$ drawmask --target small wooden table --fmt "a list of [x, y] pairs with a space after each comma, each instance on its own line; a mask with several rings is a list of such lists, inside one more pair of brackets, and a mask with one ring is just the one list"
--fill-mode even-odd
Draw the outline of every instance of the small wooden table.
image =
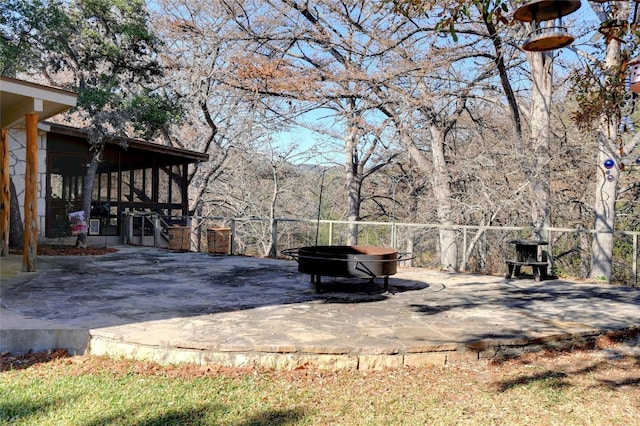
[[520, 275], [521, 266], [526, 266], [531, 267], [535, 281], [539, 281], [547, 276], [548, 262], [542, 258], [540, 247], [548, 245], [548, 241], [538, 240], [528, 240], [518, 239], [516, 240], [510, 240], [509, 243], [515, 244], [516, 254], [516, 260], [506, 260], [508, 270], [506, 276], [507, 279]]

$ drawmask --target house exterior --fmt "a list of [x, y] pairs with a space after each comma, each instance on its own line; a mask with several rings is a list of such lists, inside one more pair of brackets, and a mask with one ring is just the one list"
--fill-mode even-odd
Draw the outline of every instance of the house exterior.
[[[43, 121], [75, 105], [76, 95], [70, 92], [8, 78], [0, 77], [2, 93], [2, 159], [1, 163], [3, 200], [0, 206], [2, 245], [0, 255], [8, 254], [9, 208], [9, 182], [13, 183], [25, 228], [25, 252], [34, 251], [38, 241], [49, 239], [59, 240], [72, 235], [68, 214], [82, 210], [82, 193], [87, 167], [92, 157], [87, 132], [82, 129]], [[133, 212], [152, 212], [166, 218], [188, 216], [187, 180], [188, 165], [209, 160], [206, 154], [152, 143], [142, 140], [116, 137], [107, 139], [102, 159], [94, 181], [90, 216], [87, 220], [89, 238], [108, 239], [112, 242], [121, 242], [123, 237], [124, 216]], [[27, 272], [36, 269], [26, 257], [22, 269]], [[27, 257], [34, 258], [35, 253], [27, 253]]]
[[[6, 77], [0, 77], [0, 256], [6, 256], [8, 252], [11, 196], [10, 192], [11, 170], [9, 132], [23, 130], [25, 142], [21, 151], [15, 152], [12, 156], [24, 158], [22, 174], [24, 182], [23, 187], [24, 224], [23, 271], [30, 272], [35, 271], [38, 234], [38, 182], [42, 164], [39, 159], [38, 154], [42, 146], [37, 126], [39, 122], [63, 112], [74, 106], [77, 100], [77, 94], [56, 88], [40, 85]], [[18, 169], [21, 166], [14, 162]]]
[[[164, 217], [182, 217], [188, 215], [187, 182], [188, 164], [207, 160], [209, 156], [197, 152], [159, 145], [137, 139], [121, 138], [109, 138], [94, 183], [91, 213], [88, 219], [89, 237], [116, 237], [108, 239], [113, 243], [121, 241], [124, 214], [132, 212], [154, 212]], [[69, 214], [82, 209], [82, 190], [87, 166], [91, 159], [87, 132], [78, 128], [45, 122], [38, 125], [38, 219], [39, 239], [59, 239], [71, 236]], [[9, 170], [14, 182], [21, 211], [24, 207], [25, 179], [25, 129], [16, 128], [9, 131], [10, 166]]]
[[[170, 223], [172, 218], [181, 218], [188, 215], [188, 164], [209, 160], [208, 155], [193, 151], [160, 145], [137, 139], [123, 138], [108, 138], [94, 181], [90, 216], [88, 220], [88, 237], [106, 237], [115, 242], [122, 242], [124, 218], [127, 214], [141, 212], [156, 213]], [[39, 126], [46, 136], [43, 152], [45, 172], [41, 176], [43, 213], [41, 222], [44, 238], [60, 238], [70, 235], [69, 214], [82, 209], [82, 190], [87, 166], [91, 159], [87, 133], [81, 129], [57, 124], [44, 123]]]

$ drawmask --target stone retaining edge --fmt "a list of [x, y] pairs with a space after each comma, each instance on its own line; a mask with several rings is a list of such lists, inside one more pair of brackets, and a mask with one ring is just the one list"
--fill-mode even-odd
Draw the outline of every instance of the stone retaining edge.
[[388, 353], [333, 354], [325, 353], [245, 351], [241, 352], [225, 352], [197, 349], [172, 347], [142, 344], [118, 340], [103, 336], [91, 336], [87, 353], [93, 355], [149, 361], [165, 364], [181, 364], [185, 363], [243, 368], [259, 367], [268, 369], [289, 370], [304, 368], [313, 368], [331, 370], [357, 370], [364, 371], [392, 369], [407, 367], [442, 366], [465, 362], [511, 358], [527, 353], [540, 351], [546, 349], [568, 349], [590, 343], [603, 336], [636, 335], [640, 332], [640, 326], [614, 330], [595, 330], [576, 333], [547, 336], [543, 339], [533, 338], [526, 342], [518, 338], [510, 345], [503, 341], [491, 347], [491, 341], [483, 341], [481, 345], [460, 345], [454, 350], [426, 350], [422, 352]]

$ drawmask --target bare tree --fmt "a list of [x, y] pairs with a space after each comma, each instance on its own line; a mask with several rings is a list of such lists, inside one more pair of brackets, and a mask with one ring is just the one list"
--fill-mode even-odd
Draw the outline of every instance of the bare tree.
[[[620, 34], [607, 34], [605, 40], [604, 58], [593, 66], [601, 71], [601, 75], [595, 75], [590, 68], [579, 74], [587, 84], [594, 84], [589, 89], [581, 84], [578, 93], [582, 88], [580, 108], [576, 116], [583, 127], [594, 126], [596, 130], [597, 152], [595, 182], [595, 196], [593, 205], [594, 225], [595, 232], [591, 249], [591, 268], [589, 276], [594, 279], [609, 281], [612, 276], [614, 241], [614, 232], [616, 225], [616, 205], [619, 195], [619, 181], [621, 174], [621, 154], [625, 148], [630, 150], [635, 145], [632, 141], [626, 148], [623, 142], [621, 125], [622, 121], [620, 103], [628, 89], [624, 83], [625, 66], [631, 49], [626, 49], [621, 30]], [[616, 4], [609, 8], [590, 2], [593, 10], [602, 22], [626, 22], [633, 12], [627, 3]]]
[[[233, 59], [234, 72], [227, 73], [227, 85], [265, 96], [276, 96], [335, 110], [344, 132], [345, 167], [348, 192], [348, 217], [354, 221], [360, 217], [362, 184], [365, 177], [392, 161], [392, 154], [380, 162], [366, 167], [380, 145], [379, 135], [389, 117], [397, 127], [407, 129], [406, 137], [385, 143], [409, 142], [406, 147], [432, 178], [432, 187], [437, 204], [437, 218], [443, 225], [455, 223], [453, 199], [450, 187], [451, 176], [445, 154], [447, 138], [459, 117], [469, 111], [467, 103], [461, 96], [471, 99], [471, 91], [493, 76], [484, 69], [466, 80], [460, 72], [453, 73], [452, 63], [479, 59], [484, 55], [468, 53], [473, 44], [468, 42], [456, 59], [453, 52], [458, 46], [443, 46], [432, 26], [395, 14], [391, 10], [364, 6], [355, 1], [319, 2], [312, 8], [306, 3], [273, 0], [264, 2], [223, 2], [241, 38], [249, 42], [245, 49], [247, 56]], [[455, 232], [443, 226], [440, 239], [443, 267], [458, 269], [458, 250]], [[415, 132], [415, 119], [427, 123], [428, 132]], [[354, 225], [350, 234], [350, 244], [356, 241], [357, 229]], [[438, 57], [428, 48], [430, 44], [438, 49]], [[406, 117], [411, 121], [408, 126], [400, 117]], [[416, 135], [423, 135], [424, 139], [416, 139]]]
[[[430, 7], [441, 6], [443, 16], [400, 15], [388, 7], [351, 0], [306, 2], [290, 0], [215, 1], [187, 0], [166, 3], [165, 23], [171, 41], [166, 60], [174, 65], [172, 80], [182, 88], [184, 97], [195, 100], [189, 125], [179, 129], [198, 149], [212, 154], [213, 161], [193, 169], [194, 198], [239, 214], [250, 211], [268, 213], [269, 200], [249, 193], [258, 184], [242, 183], [243, 189], [234, 188], [238, 175], [264, 169], [271, 170], [268, 186], [265, 173], [260, 188], [273, 195], [273, 170], [266, 156], [253, 169], [246, 170], [247, 158], [259, 151], [257, 143], [291, 126], [303, 125], [322, 134], [316, 147], [342, 145], [346, 199], [344, 215], [353, 220], [389, 213], [389, 188], [380, 190], [382, 175], [372, 180], [378, 173], [395, 174], [396, 169], [413, 171], [412, 185], [399, 185], [400, 190], [430, 195], [424, 202], [416, 198], [407, 217], [435, 220], [442, 225], [439, 236], [440, 266], [455, 270], [460, 267], [460, 236], [446, 226], [460, 223], [493, 224], [534, 223], [539, 227], [552, 225], [552, 217], [582, 222], [584, 215], [553, 201], [560, 190], [563, 200], [577, 200], [571, 206], [588, 204], [579, 188], [553, 184], [552, 172], [564, 171], [566, 165], [582, 170], [581, 164], [559, 149], [574, 150], [565, 121], [552, 117], [553, 109], [548, 100], [553, 89], [551, 56], [533, 53], [528, 59], [515, 44], [521, 28], [507, 25], [502, 2], [422, 2]], [[307, 120], [308, 111], [324, 110], [324, 124]], [[514, 80], [534, 76], [532, 87], [514, 89]], [[483, 238], [479, 232], [466, 248], [468, 254]], [[554, 91], [554, 104], [564, 105], [563, 92]], [[356, 226], [351, 229], [350, 244], [357, 240]], [[278, 198], [288, 191], [277, 191]]]

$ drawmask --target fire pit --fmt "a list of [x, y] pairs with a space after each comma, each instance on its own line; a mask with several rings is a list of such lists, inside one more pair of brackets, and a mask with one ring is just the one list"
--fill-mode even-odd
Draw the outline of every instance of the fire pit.
[[298, 263], [298, 271], [312, 276], [310, 281], [316, 285], [316, 291], [320, 293], [321, 277], [325, 276], [351, 278], [369, 278], [372, 282], [375, 277], [384, 277], [384, 291], [388, 291], [388, 278], [397, 272], [398, 253], [395, 249], [370, 246], [309, 246], [296, 249], [283, 250], [283, 254], [294, 258]]

